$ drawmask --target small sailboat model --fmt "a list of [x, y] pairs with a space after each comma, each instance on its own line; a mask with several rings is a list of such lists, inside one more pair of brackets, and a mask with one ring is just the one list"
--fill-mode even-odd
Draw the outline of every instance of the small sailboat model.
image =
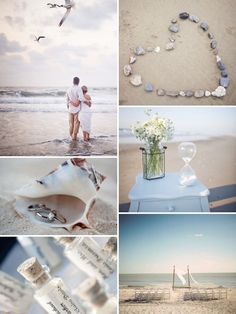
[[96, 199], [96, 194], [106, 177], [100, 173], [89, 163], [84, 159], [78, 158], [74, 158], [66, 161], [57, 168], [42, 178], [37, 179], [21, 188], [15, 192], [16, 198], [15, 209], [20, 215], [28, 217], [33, 222], [46, 227], [63, 227], [69, 229], [78, 224], [89, 227], [87, 216], [89, 210], [93, 205]]

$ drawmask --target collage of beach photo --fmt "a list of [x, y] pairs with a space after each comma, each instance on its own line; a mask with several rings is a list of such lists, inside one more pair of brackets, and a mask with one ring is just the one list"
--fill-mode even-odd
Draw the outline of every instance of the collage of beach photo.
[[82, 2], [78, 0], [33, 1], [29, 0], [0, 0], [0, 314], [236, 314], [236, 38], [236, 0], [89, 0]]

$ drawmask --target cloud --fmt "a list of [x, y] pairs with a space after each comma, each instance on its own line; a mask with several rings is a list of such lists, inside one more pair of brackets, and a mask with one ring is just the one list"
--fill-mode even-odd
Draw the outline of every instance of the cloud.
[[21, 52], [26, 50], [26, 47], [21, 46], [17, 41], [9, 41], [4, 33], [1, 33], [0, 36], [0, 55], [3, 55], [7, 53], [12, 53]]
[[9, 16], [5, 16], [4, 19], [7, 23], [9, 25], [12, 27], [17, 26], [15, 27], [20, 27], [21, 29], [25, 26], [25, 22], [23, 18], [18, 16], [14, 17]]

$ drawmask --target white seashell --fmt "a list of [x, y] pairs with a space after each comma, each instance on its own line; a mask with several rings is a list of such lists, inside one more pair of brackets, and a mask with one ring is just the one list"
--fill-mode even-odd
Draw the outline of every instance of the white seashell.
[[[86, 216], [89, 208], [90, 208], [95, 199], [96, 194], [100, 187], [100, 184], [104, 181], [105, 177], [95, 170], [93, 166], [88, 163], [85, 159], [74, 158], [65, 162], [56, 169], [38, 180], [24, 186], [15, 192], [16, 198], [15, 208], [18, 213], [29, 217], [33, 222], [50, 227], [70, 227], [79, 222], [89, 226]], [[28, 205], [43, 204], [50, 209], [56, 211], [61, 216], [65, 218], [66, 222], [62, 224], [60, 221], [56, 220], [50, 223], [39, 221], [36, 216], [35, 213], [28, 210]]]
[[130, 78], [130, 83], [134, 86], [138, 87], [138, 86], [142, 85], [142, 82], [141, 75], [135, 75]]
[[124, 71], [124, 75], [127, 76], [131, 75], [132, 73], [132, 69], [130, 65], [125, 65], [123, 71]]
[[205, 96], [208, 97], [211, 95], [211, 92], [207, 90], [205, 92]]
[[226, 95], [226, 89], [222, 86], [218, 86], [216, 89], [216, 90], [211, 93], [212, 95], [213, 96], [218, 97], [222, 97]]
[[186, 95], [184, 91], [181, 91], [180, 90], [179, 95], [183, 97], [186, 96]]
[[136, 61], [136, 57], [132, 56], [130, 56], [130, 61], [129, 62], [130, 64], [134, 64]]
[[216, 62], [222, 61], [221, 60], [221, 59], [219, 55], [216, 55]]
[[161, 49], [158, 45], [154, 50], [156, 53], [159, 53]]

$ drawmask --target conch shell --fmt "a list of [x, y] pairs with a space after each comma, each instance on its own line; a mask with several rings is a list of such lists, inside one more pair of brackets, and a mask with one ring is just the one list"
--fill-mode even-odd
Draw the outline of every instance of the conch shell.
[[[63, 227], [70, 228], [79, 223], [82, 225], [89, 226], [87, 218], [87, 212], [94, 202], [96, 194], [106, 177], [95, 170], [93, 166], [86, 161], [86, 159], [74, 158], [64, 162], [59, 167], [40, 179], [35, 180], [31, 183], [24, 186], [15, 192], [16, 198], [15, 208], [18, 213], [24, 216], [28, 216], [33, 222], [50, 227]], [[41, 207], [41, 213], [47, 213], [47, 209], [52, 210], [52, 218], [54, 214], [59, 218], [46, 223], [36, 215], [37, 207]]]

